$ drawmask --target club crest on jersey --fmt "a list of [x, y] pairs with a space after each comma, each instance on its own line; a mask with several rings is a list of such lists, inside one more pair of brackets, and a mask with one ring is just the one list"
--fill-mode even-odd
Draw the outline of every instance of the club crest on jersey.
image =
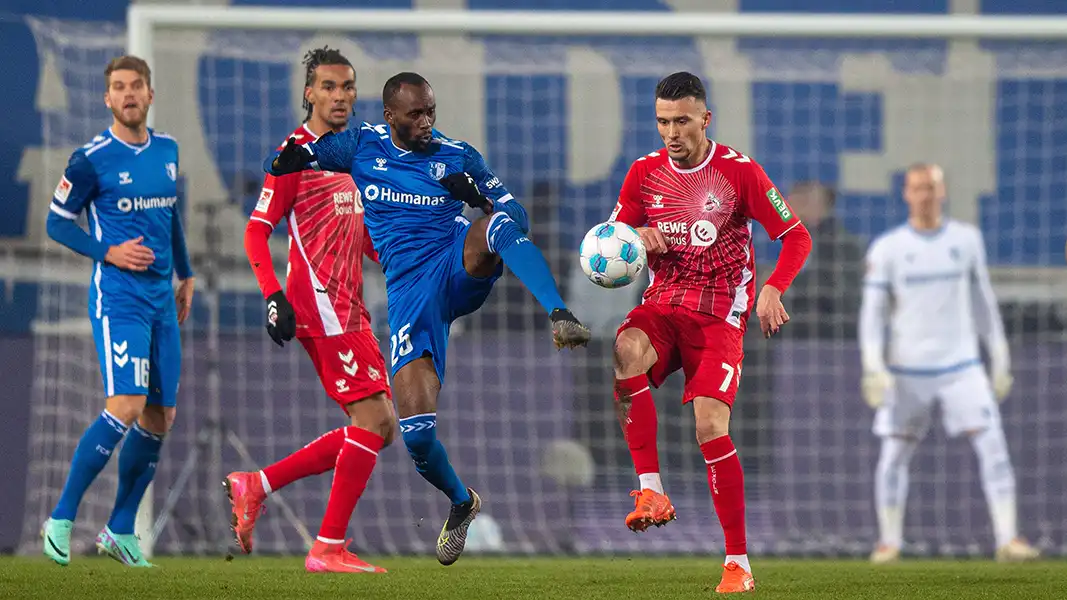
[[707, 194], [706, 201], [704, 207], [704, 212], [711, 212], [717, 210], [722, 207], [722, 202], [714, 193], [709, 191]]
[[439, 180], [443, 178], [445, 174], [447, 167], [444, 163], [438, 162], [429, 162], [429, 173], [431, 177], [435, 180]]
[[177, 170], [176, 163], [171, 162], [166, 164], [166, 171], [168, 176], [172, 181], [176, 181], [177, 174]]

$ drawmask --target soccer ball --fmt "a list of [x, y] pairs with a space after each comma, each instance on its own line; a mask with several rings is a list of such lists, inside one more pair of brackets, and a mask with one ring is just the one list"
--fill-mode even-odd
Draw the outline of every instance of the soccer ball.
[[645, 247], [637, 231], [629, 225], [616, 222], [607, 222], [596, 225], [585, 236], [580, 245], [580, 260], [583, 271], [592, 282], [602, 287], [611, 289], [623, 287], [633, 282], [647, 264], [647, 256]]

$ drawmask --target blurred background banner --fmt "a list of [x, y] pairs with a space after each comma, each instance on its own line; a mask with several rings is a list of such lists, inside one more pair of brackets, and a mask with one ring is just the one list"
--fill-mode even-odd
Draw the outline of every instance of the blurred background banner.
[[[658, 147], [652, 94], [658, 79], [678, 69], [699, 73], [709, 87], [713, 137], [758, 159], [812, 231], [814, 252], [784, 301], [793, 321], [772, 342], [750, 334], [732, 431], [746, 472], [750, 550], [755, 554], [867, 554], [876, 539], [872, 476], [877, 454], [870, 413], [860, 396], [856, 324], [866, 248], [873, 237], [905, 221], [901, 173], [913, 161], [936, 161], [945, 167], [951, 216], [981, 228], [1012, 349], [1016, 388], [1001, 409], [1019, 488], [1020, 532], [1051, 554], [1067, 554], [1067, 439], [1064, 245], [1067, 227], [1067, 40], [776, 37], [773, 27], [757, 36], [692, 37], [659, 30], [650, 36], [508, 35], [313, 32], [275, 29], [166, 28], [153, 38], [154, 123], [180, 140], [183, 217], [198, 283], [194, 315], [182, 329], [185, 354], [177, 424], [164, 447], [152, 503], [160, 524], [156, 553], [222, 552], [229, 542], [229, 514], [220, 479], [229, 471], [268, 464], [343, 421], [344, 415], [324, 395], [310, 362], [297, 348], [277, 349], [264, 334], [263, 304], [240, 243], [262, 181], [261, 161], [302, 119], [303, 53], [325, 44], [342, 49], [358, 70], [356, 120], [381, 121], [381, 85], [395, 72], [412, 69], [427, 77], [437, 93], [439, 130], [473, 144], [531, 213], [532, 238], [544, 251], [574, 312], [598, 334], [587, 350], [558, 353], [552, 348], [547, 317], [513, 275], [502, 279], [483, 310], [456, 322], [440, 404], [439, 433], [459, 472], [486, 500], [472, 533], [471, 549], [527, 553], [660, 551], [717, 552], [722, 546], [689, 409], [680, 405], [681, 381], [673, 377], [656, 394], [665, 485], [679, 512], [679, 523], [635, 537], [622, 525], [636, 481], [612, 405], [611, 343], [617, 326], [646, 283], [608, 292], [586, 282], [577, 261], [578, 242], [589, 228], [608, 217], [630, 162]], [[0, 375], [6, 386], [0, 441], [7, 491], [0, 496], [0, 549], [37, 553], [38, 529], [59, 494], [76, 440], [101, 406], [102, 392], [86, 308], [90, 265], [45, 238], [44, 225], [50, 196], [71, 152], [109, 125], [102, 69], [127, 47], [126, 1], [59, 1], [0, 15], [0, 48], [13, 89], [0, 100], [4, 144], [0, 146]], [[971, 447], [934, 428], [914, 460], [905, 538], [918, 554], [987, 555], [993, 538]], [[401, 553], [430, 552], [447, 504], [417, 473], [400, 444], [385, 450], [353, 522], [354, 549]], [[871, 13], [885, 3], [853, 0], [416, 0], [257, 0], [260, 5], [332, 8], [694, 11], [751, 14], [779, 11]], [[312, 527], [321, 517], [330, 480], [325, 477], [293, 484], [257, 528], [257, 552], [304, 552], [299, 522]], [[908, 14], [1067, 14], [1059, 0], [897, 0], [893, 10]], [[83, 502], [74, 550], [87, 550], [113, 499], [115, 465], [111, 465]], [[382, 276], [370, 268], [365, 293], [379, 339], [388, 341]], [[766, 278], [778, 250], [756, 226], [757, 278]], [[285, 225], [272, 239], [276, 265], [285, 264]]]

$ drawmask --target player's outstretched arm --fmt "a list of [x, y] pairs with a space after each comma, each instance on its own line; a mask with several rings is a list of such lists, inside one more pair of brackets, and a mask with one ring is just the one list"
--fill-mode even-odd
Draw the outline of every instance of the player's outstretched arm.
[[342, 172], [349, 172], [359, 140], [361, 128], [354, 128], [338, 133], [328, 132], [314, 142], [298, 143], [295, 137], [290, 137], [282, 149], [267, 157], [263, 166], [265, 173], [277, 176], [308, 170]]

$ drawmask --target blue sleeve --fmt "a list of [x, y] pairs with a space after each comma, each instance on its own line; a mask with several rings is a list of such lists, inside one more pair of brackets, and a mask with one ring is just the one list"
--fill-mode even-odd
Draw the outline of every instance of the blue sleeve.
[[98, 262], [103, 262], [109, 249], [108, 245], [90, 235], [77, 222], [78, 215], [88, 207], [98, 194], [96, 170], [83, 151], [79, 150], [73, 153], [64, 174], [56, 188], [51, 203], [45, 229], [52, 239], [79, 254], [89, 257]]
[[172, 216], [172, 248], [175, 272], [180, 281], [193, 277], [194, 274], [192, 270], [185, 240], [184, 230], [181, 219], [181, 215], [176, 209]]
[[524, 233], [529, 233], [529, 225], [528, 216], [525, 210], [488, 166], [480, 153], [474, 147], [467, 144], [464, 159], [464, 171], [473, 178], [482, 194], [491, 199], [494, 204], [494, 210], [506, 213], [510, 218], [516, 222]]
[[[350, 172], [352, 163], [359, 145], [362, 130], [368, 128], [373, 129], [368, 125], [358, 128], [351, 128], [337, 134], [327, 133], [314, 142], [301, 144], [311, 155], [309, 161], [301, 170], [308, 170], [342, 172]], [[277, 151], [268, 156], [264, 163], [263, 168], [266, 173], [276, 176], [288, 174], [274, 169], [273, 161], [281, 152]]]

